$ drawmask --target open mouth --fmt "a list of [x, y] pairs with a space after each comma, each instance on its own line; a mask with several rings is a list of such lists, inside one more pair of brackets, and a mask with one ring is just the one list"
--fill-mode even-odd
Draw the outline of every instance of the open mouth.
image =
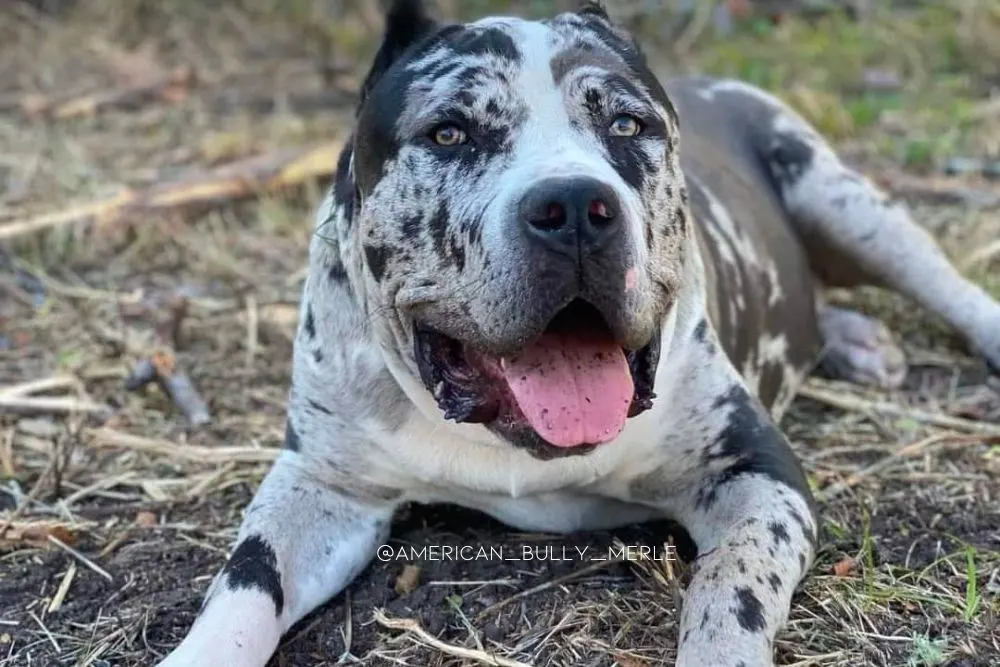
[[659, 352], [658, 336], [640, 350], [629, 351], [617, 343], [605, 319], [588, 303], [578, 298], [559, 312], [537, 339], [510, 357], [490, 356], [443, 334], [417, 326], [415, 338], [416, 359], [422, 381], [435, 398], [446, 418], [461, 423], [483, 423], [503, 432], [523, 431], [527, 427], [546, 443], [563, 449], [606, 443], [619, 435], [627, 419], [652, 407], [654, 378]]

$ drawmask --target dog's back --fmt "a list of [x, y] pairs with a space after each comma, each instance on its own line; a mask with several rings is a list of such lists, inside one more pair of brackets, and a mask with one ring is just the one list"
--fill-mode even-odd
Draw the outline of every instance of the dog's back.
[[747, 87], [736, 95], [721, 95], [712, 92], [725, 82], [700, 77], [668, 80], [664, 85], [681, 119], [681, 163], [688, 185], [691, 213], [695, 219], [709, 284], [709, 310], [721, 342], [734, 364], [764, 403], [776, 413], [782, 412], [791, 398], [795, 386], [815, 362], [820, 351], [820, 338], [815, 319], [815, 284], [810, 277], [807, 255], [786, 211], [765, 157], [775, 137], [771, 129], [774, 111]]

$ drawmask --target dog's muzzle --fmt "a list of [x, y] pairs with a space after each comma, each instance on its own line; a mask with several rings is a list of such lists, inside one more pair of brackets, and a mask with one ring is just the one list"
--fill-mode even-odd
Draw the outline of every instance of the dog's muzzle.
[[627, 351], [615, 339], [608, 324], [596, 308], [578, 298], [557, 313], [543, 332], [524, 348], [505, 357], [487, 354], [437, 331], [415, 325], [415, 354], [421, 378], [447, 419], [459, 422], [486, 424], [502, 433], [521, 433], [530, 428], [544, 443], [559, 448], [575, 448], [607, 442], [618, 436], [628, 419], [651, 407], [659, 347], [658, 335], [640, 350]]

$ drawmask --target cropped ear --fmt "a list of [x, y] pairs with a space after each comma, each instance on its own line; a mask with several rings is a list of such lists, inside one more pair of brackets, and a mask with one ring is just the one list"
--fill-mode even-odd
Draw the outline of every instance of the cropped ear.
[[392, 65], [408, 48], [436, 30], [439, 26], [428, 14], [422, 0], [394, 0], [387, 14], [385, 32], [382, 43], [374, 58], [373, 64], [362, 85], [360, 96], [360, 105], [363, 105], [373, 88]]
[[613, 22], [605, 7], [602, 0], [579, 0], [577, 13], [583, 16], [594, 16], [610, 23]]

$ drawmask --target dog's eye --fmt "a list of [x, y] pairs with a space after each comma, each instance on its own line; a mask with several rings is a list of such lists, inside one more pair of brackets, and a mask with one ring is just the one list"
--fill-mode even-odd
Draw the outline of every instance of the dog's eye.
[[467, 134], [460, 128], [452, 124], [444, 124], [434, 129], [431, 133], [432, 140], [438, 145], [448, 147], [463, 144], [468, 140]]
[[639, 120], [629, 115], [620, 115], [613, 120], [609, 128], [609, 132], [612, 136], [621, 137], [633, 137], [639, 134], [642, 130], [642, 126]]

